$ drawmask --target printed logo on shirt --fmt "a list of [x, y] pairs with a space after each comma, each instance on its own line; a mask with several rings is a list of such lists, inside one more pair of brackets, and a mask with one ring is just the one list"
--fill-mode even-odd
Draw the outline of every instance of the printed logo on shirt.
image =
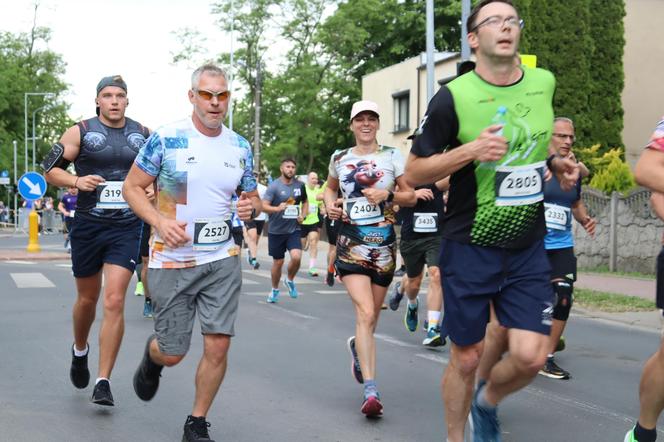
[[198, 162], [195, 157], [196, 156], [191, 156], [187, 158], [186, 163], [187, 164], [197, 164]]
[[224, 162], [224, 166], [228, 168], [235, 169], [237, 168], [237, 166], [233, 164], [226, 162]]

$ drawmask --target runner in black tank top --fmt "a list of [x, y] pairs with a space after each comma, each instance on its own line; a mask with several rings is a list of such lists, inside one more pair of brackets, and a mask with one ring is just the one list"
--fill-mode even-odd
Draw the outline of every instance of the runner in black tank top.
[[[124, 328], [123, 310], [126, 291], [137, 261], [142, 221], [135, 216], [122, 197], [122, 184], [135, 157], [149, 135], [148, 129], [125, 116], [127, 101], [127, 86], [121, 76], [104, 77], [97, 86], [97, 117], [79, 122], [64, 133], [60, 141], [64, 147], [63, 162], [58, 163], [46, 172], [48, 183], [62, 187], [75, 187], [80, 190], [71, 233], [72, 257], [72, 268], [78, 291], [77, 300], [73, 308], [74, 328], [74, 340], [70, 378], [75, 387], [81, 389], [88, 386], [90, 375], [88, 368], [88, 337], [94, 318], [102, 283], [102, 273], [105, 281], [103, 296], [104, 313], [100, 330], [100, 342], [98, 375], [92, 396], [92, 403], [109, 406], [114, 405], [109, 379], [119, 350]], [[66, 162], [73, 162], [77, 175], [71, 174], [63, 168]]]

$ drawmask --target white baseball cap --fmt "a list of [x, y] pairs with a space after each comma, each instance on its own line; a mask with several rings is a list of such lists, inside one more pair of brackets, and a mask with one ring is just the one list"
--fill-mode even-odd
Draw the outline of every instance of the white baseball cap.
[[356, 116], [362, 112], [369, 111], [374, 113], [379, 116], [378, 106], [375, 102], [367, 100], [360, 100], [362, 101], [355, 102], [352, 107], [350, 118], [352, 121]]

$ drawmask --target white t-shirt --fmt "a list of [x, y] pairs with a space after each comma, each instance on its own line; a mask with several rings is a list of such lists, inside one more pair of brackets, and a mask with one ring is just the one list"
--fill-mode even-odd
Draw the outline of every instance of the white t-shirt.
[[[257, 187], [260, 199], [262, 200], [264, 196], [267, 189], [267, 186], [259, 183], [258, 182]], [[263, 212], [262, 212], [254, 219], [257, 221], [265, 221], [269, 218], [268, 217], [267, 213]]]
[[223, 125], [220, 136], [209, 137], [200, 133], [189, 118], [158, 129], [151, 135], [136, 157], [135, 162], [139, 168], [151, 176], [155, 176], [157, 185], [156, 208], [164, 217], [187, 222], [186, 232], [193, 240], [184, 246], [173, 249], [168, 247], [155, 231], [151, 239], [149, 268], [182, 268], [195, 266], [226, 258], [238, 253], [231, 234], [231, 198], [239, 185], [243, 191], [250, 192], [256, 190], [256, 182], [253, 176], [253, 159], [249, 142]]

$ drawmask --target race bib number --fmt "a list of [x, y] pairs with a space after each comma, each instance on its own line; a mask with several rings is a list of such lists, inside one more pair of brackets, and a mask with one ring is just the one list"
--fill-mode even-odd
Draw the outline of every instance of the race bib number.
[[107, 181], [97, 186], [97, 201], [96, 208], [107, 209], [121, 209], [129, 207], [122, 195], [122, 189], [123, 181]]
[[550, 203], [544, 203], [546, 225], [548, 229], [563, 230], [567, 230], [571, 223], [571, 212], [570, 208]]
[[75, 214], [75, 210], [70, 210], [69, 212], [69, 216], [70, 218], [74, 218]]
[[230, 220], [218, 219], [203, 218], [194, 220], [194, 232], [193, 249], [199, 251], [209, 251], [216, 250], [223, 246], [230, 238], [231, 234], [231, 225]]
[[438, 218], [438, 214], [434, 212], [430, 213], [413, 213], [413, 231], [419, 233], [434, 233], [438, 231], [438, 227], [437, 222]]
[[351, 198], [344, 201], [345, 209], [347, 215], [353, 224], [360, 225], [366, 225], [378, 223], [385, 220], [382, 209], [380, 205], [370, 204], [366, 197], [360, 197], [358, 198]]
[[543, 176], [545, 162], [522, 166], [500, 166], [496, 167], [495, 178], [496, 202], [496, 206], [514, 206], [529, 205], [543, 200]]
[[318, 205], [316, 204], [310, 204], [308, 209], [308, 213], [310, 214], [314, 214], [317, 213], [318, 209]]
[[283, 218], [286, 219], [297, 219], [300, 215], [300, 209], [299, 205], [287, 205], [283, 213]]

